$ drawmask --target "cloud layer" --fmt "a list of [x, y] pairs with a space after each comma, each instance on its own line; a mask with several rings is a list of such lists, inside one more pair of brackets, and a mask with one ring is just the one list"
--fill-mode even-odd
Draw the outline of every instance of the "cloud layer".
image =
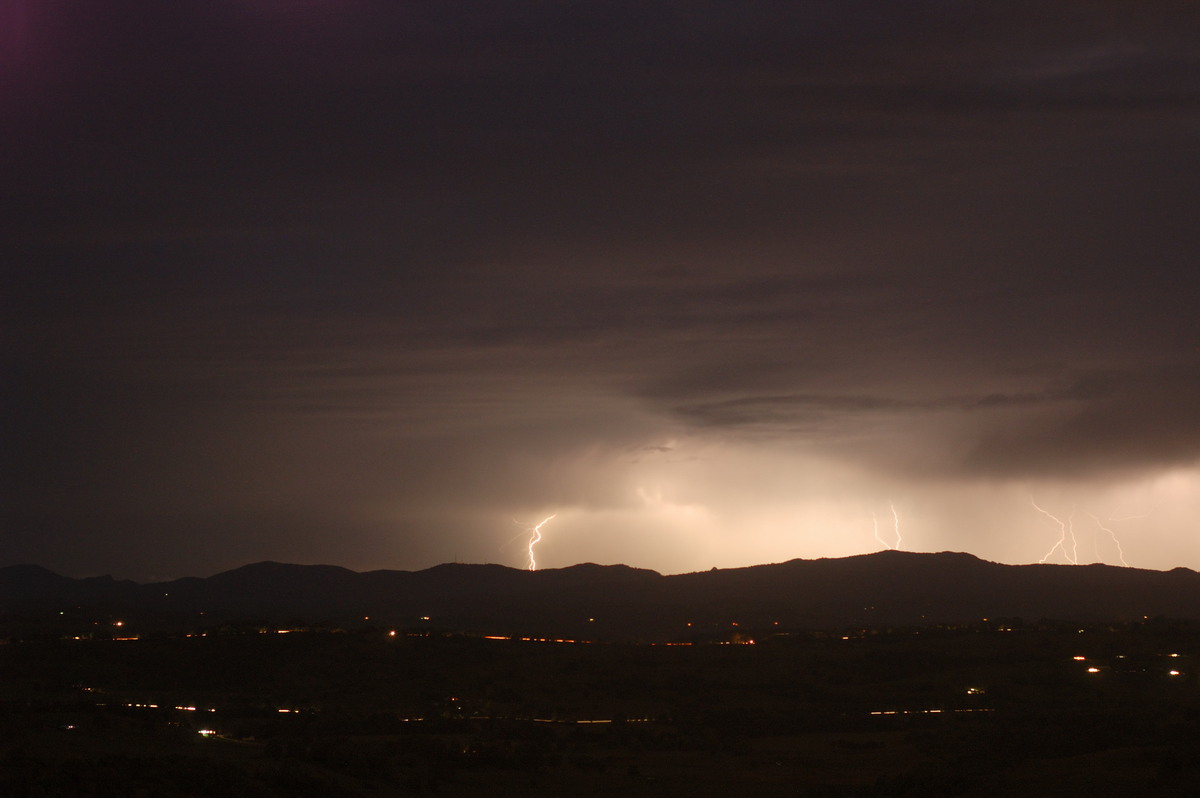
[[1200, 324], [1195, 323], [1200, 70], [1193, 11], [1144, 3], [1017, 4], [889, 3], [722, 4], [537, 4], [144, 4], [128, 15], [86, 4], [14, 4], [0, 83], [4, 327], [5, 399], [3, 562], [36, 561], [73, 573], [112, 571], [142, 577], [205, 573], [256, 559], [335, 562], [353, 567], [423, 567], [454, 558], [523, 564], [519, 521], [560, 512], [543, 545], [546, 565], [620, 561], [671, 571], [877, 549], [872, 520], [900, 512], [906, 548], [965, 550], [1014, 563], [1040, 559], [1060, 531], [1031, 502], [1077, 524], [1086, 558], [1116, 563], [1115, 534], [1133, 565], [1200, 567], [1193, 520], [1200, 509]]

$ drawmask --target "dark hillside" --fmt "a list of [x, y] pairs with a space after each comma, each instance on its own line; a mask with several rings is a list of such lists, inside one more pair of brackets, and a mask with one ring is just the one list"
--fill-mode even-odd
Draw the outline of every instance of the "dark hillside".
[[78, 580], [62, 577], [33, 565], [0, 569], [0, 613], [10, 616], [85, 610], [90, 607], [155, 619], [155, 625], [242, 622], [352, 625], [366, 623], [459, 630], [496, 634], [617, 639], [664, 639], [728, 633], [733, 629], [834, 629], [957, 624], [997, 617], [1087, 622], [1126, 621], [1143, 617], [1200, 618], [1200, 574], [1184, 569], [1162, 572], [1102, 565], [1001, 565], [966, 554], [887, 551], [848, 558], [809, 560], [667, 576], [633, 567], [588, 564], [531, 572], [494, 565], [447, 564], [417, 572], [383, 570], [359, 573], [335, 566], [258, 563], [208, 577], [142, 585], [101, 577]]

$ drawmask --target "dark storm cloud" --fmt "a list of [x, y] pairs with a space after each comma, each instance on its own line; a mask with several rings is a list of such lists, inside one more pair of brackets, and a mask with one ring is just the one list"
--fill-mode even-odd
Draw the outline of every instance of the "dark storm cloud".
[[1097, 374], [1080, 381], [1061, 397], [1050, 412], [1028, 414], [984, 430], [968, 461], [970, 468], [993, 473], [1044, 473], [1048, 469], [1073, 476], [1110, 472], [1137, 471], [1152, 467], [1186, 465], [1194, 462], [1200, 454], [1200, 371], [1193, 367]]
[[789, 395], [741, 397], [707, 404], [677, 407], [674, 412], [691, 421], [704, 426], [732, 426], [755, 425], [779, 428], [785, 426], [790, 431], [804, 424], [815, 430], [821, 426], [820, 422], [834, 416], [850, 419], [849, 423], [865, 415], [885, 413], [895, 415], [952, 410], [972, 411], [982, 409], [1022, 407], [1061, 401], [1072, 396], [1073, 392], [1049, 394], [993, 394], [968, 398], [957, 397], [934, 401], [905, 401], [892, 396], [852, 395]]
[[[517, 506], [627, 507], [634, 492], [622, 468], [670, 452], [699, 457], [674, 437], [777, 444], [872, 471], [940, 479], [1083, 478], [1192, 463], [1200, 456], [1196, 369], [1200, 327], [1195, 321], [1200, 67], [1194, 7], [1167, 3], [321, 3], [131, 3], [114, 6], [10, 3], [0, 79], [0, 124], [5, 370], [5, 526], [19, 539], [0, 558], [95, 558], [109, 540], [128, 555], [146, 545], [166, 564], [177, 549], [235, 566], [260, 535], [262, 557], [283, 558], [293, 529], [296, 557], [370, 560], [394, 529], [412, 563], [444, 555], [441, 539]], [[333, 528], [355, 553], [344, 556], [320, 531]]]
[[[904, 401], [888, 395], [756, 395], [676, 407], [672, 412], [691, 425], [795, 439], [798, 434], [811, 443], [854, 437], [884, 422], [888, 427], [924, 424], [922, 444], [936, 450], [943, 435], [954, 435], [970, 446], [963, 457], [948, 451], [933, 468], [968, 479], [982, 475], [1008, 478], [1055, 475], [1076, 478], [1182, 465], [1195, 462], [1200, 449], [1200, 381], [1195, 371], [1171, 371], [1108, 373], [1087, 377], [1068, 387], [1039, 393], [991, 394], [975, 397], [949, 397], [926, 401]], [[889, 450], [875, 457], [861, 452], [860, 461], [878, 460], [880, 465], [912, 469], [915, 464]], [[928, 429], [929, 419], [951, 418], [940, 431]]]

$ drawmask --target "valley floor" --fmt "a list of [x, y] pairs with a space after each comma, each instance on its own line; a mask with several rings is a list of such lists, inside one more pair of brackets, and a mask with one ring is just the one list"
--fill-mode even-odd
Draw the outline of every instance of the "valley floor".
[[0, 795], [242, 796], [540, 795], [983, 796], [1200, 795], [1200, 627], [1151, 621], [1120, 628], [901, 630], [840, 635], [762, 634], [753, 645], [556, 644], [433, 634], [411, 637], [382, 630], [168, 636], [127, 641], [28, 639], [0, 647]]

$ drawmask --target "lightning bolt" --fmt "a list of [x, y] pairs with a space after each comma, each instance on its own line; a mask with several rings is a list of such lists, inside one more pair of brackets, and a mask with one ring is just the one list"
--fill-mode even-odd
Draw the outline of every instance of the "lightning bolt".
[[1152, 516], [1157, 508], [1157, 506], [1153, 506], [1147, 513], [1117, 517], [1110, 517], [1106, 520], [1118, 522], [1130, 520], [1141, 519], [1148, 518]]
[[894, 504], [889, 502], [889, 506], [891, 510], [894, 520], [894, 527], [896, 538], [894, 549], [899, 550], [901, 545], [900, 520], [897, 512], [894, 506]]
[[875, 539], [886, 549], [891, 549], [890, 545], [885, 542], [879, 533], [879, 528], [878, 519], [876, 513], [872, 512], [874, 535]]
[[[1052, 547], [1038, 562], [1044, 564], [1053, 555], [1056, 549], [1061, 549], [1065, 558], [1072, 564], [1078, 564], [1078, 545], [1073, 526], [1074, 509], [1065, 522], [1037, 505], [1031, 496], [1031, 503], [1036, 510], [1046, 516], [1059, 525], [1061, 532], [1060, 538]], [[1066, 541], [1070, 535], [1072, 546], [1072, 552], [1067, 552]]]
[[889, 503], [889, 507], [893, 516], [896, 540], [895, 544], [891, 544], [884, 540], [880, 535], [878, 518], [876, 513], [872, 511], [874, 537], [886, 550], [899, 550], [901, 542], [900, 523], [898, 515], [893, 503]]
[[537, 564], [534, 553], [534, 549], [537, 543], [542, 540], [541, 528], [557, 516], [556, 512], [536, 525], [529, 528], [530, 535], [527, 548], [528, 554], [528, 571], [537, 571]]
[[[1122, 565], [1128, 567], [1129, 565], [1125, 558], [1121, 544], [1113, 530], [1105, 526], [1097, 516], [1089, 512], [1087, 514], [1093, 519], [1101, 530], [1108, 532], [1117, 549], [1118, 555]], [[1119, 519], [1110, 518], [1109, 521], [1115, 521]]]

